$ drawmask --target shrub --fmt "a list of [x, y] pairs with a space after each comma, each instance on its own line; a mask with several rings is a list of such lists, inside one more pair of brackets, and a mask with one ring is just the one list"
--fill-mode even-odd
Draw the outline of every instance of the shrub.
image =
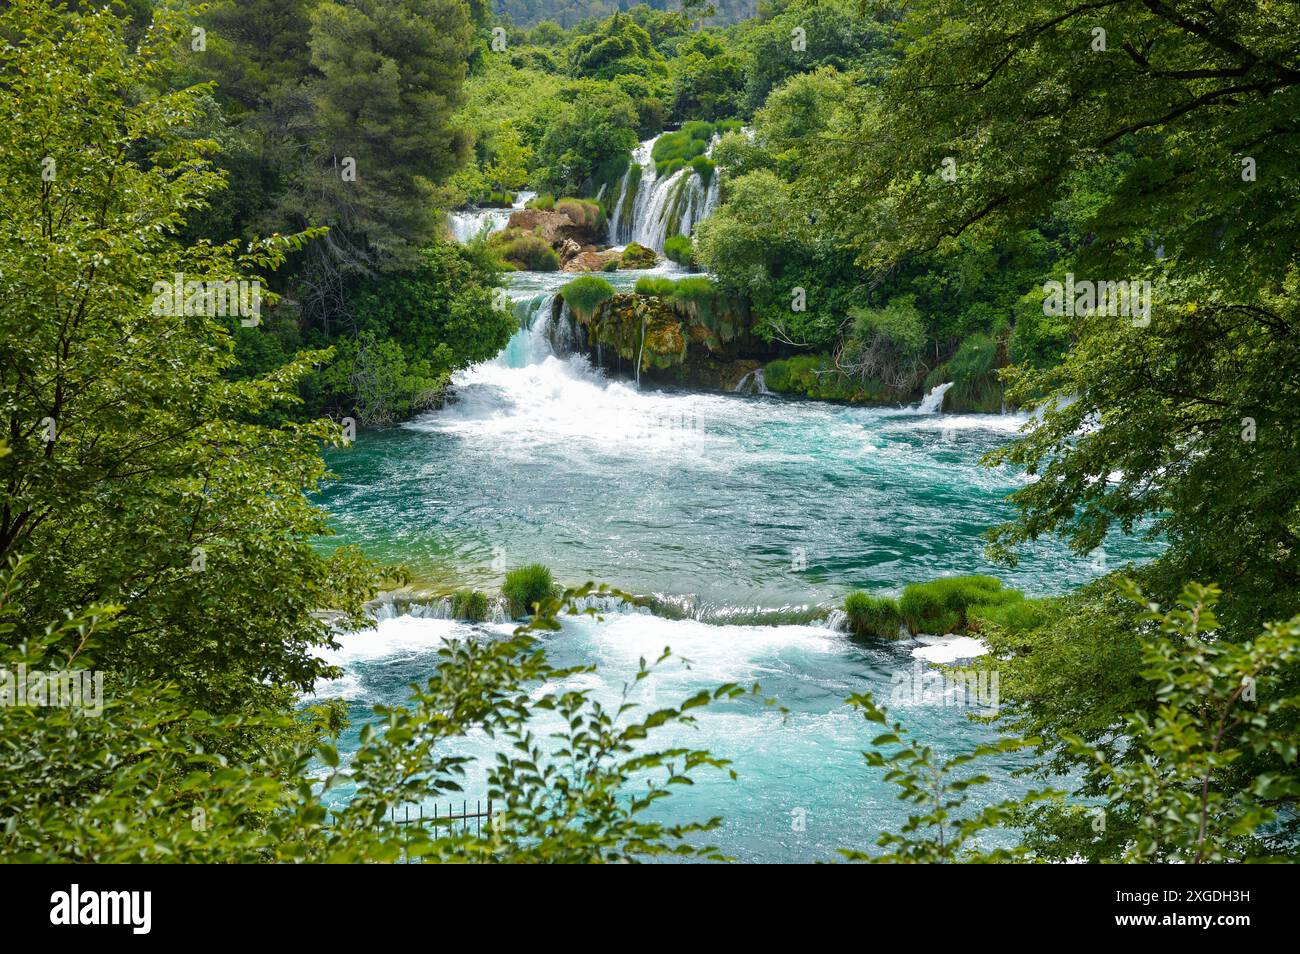
[[523, 235], [512, 240], [502, 247], [501, 255], [504, 259], [516, 263], [526, 269], [536, 271], [557, 271], [560, 267], [561, 262], [558, 254], [544, 238], [532, 235]]
[[902, 616], [897, 599], [875, 596], [859, 591], [848, 594], [844, 602], [844, 610], [847, 615], [850, 628], [854, 635], [890, 638], [897, 638], [902, 621]]
[[700, 178], [703, 184], [707, 186], [710, 182], [715, 170], [715, 165], [708, 157], [701, 155], [690, 160], [689, 165]]
[[577, 226], [588, 229], [597, 229], [603, 224], [605, 218], [603, 209], [598, 202], [592, 200], [573, 198], [563, 198], [554, 203], [555, 210], [564, 214]]
[[553, 195], [549, 194], [541, 194], [526, 203], [526, 208], [551, 211], [555, 205], [555, 200]]
[[898, 604], [911, 634], [921, 633], [942, 634], [967, 628], [968, 623], [968, 608], [975, 606], [995, 607], [1024, 599], [1016, 590], [1003, 590], [1001, 582], [994, 577], [973, 575], [942, 578], [925, 583], [911, 584], [905, 588]]
[[602, 263], [601, 270], [605, 272], [615, 272], [619, 269], [620, 263], [619, 259], [611, 259]]
[[502, 590], [503, 595], [506, 599], [511, 615], [517, 618], [531, 613], [535, 605], [553, 594], [555, 585], [550, 568], [542, 564], [533, 564], [511, 570], [506, 575]]
[[[967, 611], [968, 623], [971, 629], [982, 630], [990, 624], [1011, 633], [1026, 633], [1034, 630], [1046, 623], [1052, 614], [1053, 601], [1048, 600], [1018, 598], [995, 604], [983, 603], [969, 607]], [[1021, 596], [1015, 590], [1008, 590], [1002, 592]]]
[[688, 267], [694, 264], [694, 254], [693, 245], [689, 236], [673, 235], [666, 239], [664, 245], [664, 255], [675, 263]]
[[635, 293], [639, 295], [661, 297], [666, 298], [671, 296], [676, 283], [671, 279], [658, 276], [645, 276], [638, 279], [634, 288]]
[[487, 619], [490, 611], [490, 604], [487, 595], [480, 591], [469, 589], [461, 589], [453, 593], [451, 599], [451, 613], [454, 618], [474, 622], [480, 622]]
[[594, 314], [601, 304], [616, 294], [615, 288], [605, 279], [592, 275], [585, 275], [571, 281], [559, 290], [559, 295], [579, 318], [588, 319]]
[[951, 398], [957, 408], [980, 410], [996, 410], [1001, 401], [1001, 388], [995, 373], [1000, 349], [998, 340], [985, 333], [976, 333], [967, 337], [947, 364], [953, 385]]
[[[652, 151], [652, 157], [656, 164], [656, 176], [662, 179], [689, 165], [694, 166], [693, 160], [704, 157], [716, 127], [714, 123], [695, 121], [684, 124], [681, 130], [661, 135], [656, 141]], [[712, 166], [710, 162], [708, 175], [712, 174]]]
[[788, 359], [779, 359], [768, 363], [764, 369], [765, 382], [770, 390], [780, 393], [799, 394], [822, 400], [854, 400], [862, 395], [859, 385], [835, 368], [830, 358], [819, 355], [797, 355]]

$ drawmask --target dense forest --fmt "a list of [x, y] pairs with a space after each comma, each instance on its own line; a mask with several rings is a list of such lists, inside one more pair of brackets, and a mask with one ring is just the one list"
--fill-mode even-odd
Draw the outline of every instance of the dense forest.
[[[502, 584], [513, 635], [449, 641], [405, 705], [379, 709], [341, 762], [346, 705], [310, 693], [340, 671], [322, 653], [371, 625], [374, 596], [409, 582], [408, 569], [328, 541], [335, 528], [314, 496], [329, 476], [322, 453], [454, 401], [456, 375], [498, 356], [521, 326], [502, 290], [522, 274], [564, 277], [546, 305], [603, 368], [645, 384], [732, 391], [749, 379], [787, 400], [895, 408], [935, 392], [948, 414], [1021, 412], [1027, 425], [985, 455], [987, 468], [1024, 476], [975, 546], [1009, 568], [1058, 539], [1081, 562], [1119, 534], [1161, 541], [1160, 555], [1057, 594], [1028, 596], [984, 573], [915, 580], [897, 592], [857, 590], [837, 604], [851, 638], [868, 645], [904, 634], [979, 637], [989, 652], [957, 669], [1002, 677], [995, 741], [948, 758], [865, 691], [844, 701], [875, 737], [865, 761], [913, 805], [913, 823], [843, 850], [838, 860], [1171, 862], [1296, 860], [1300, 686], [1300, 408], [1292, 371], [1300, 362], [1300, 24], [1285, 4], [1120, 0], [1103, 3], [807, 0], [668, 5], [518, 0], [223, 0], [204, 4], [17, 1], [0, 9], [0, 93], [10, 125], [0, 147], [0, 412], [0, 696], [0, 848], [6, 861], [547, 861], [723, 857], [708, 839], [727, 819], [662, 821], [662, 800], [693, 776], [729, 773], [729, 760], [669, 734], [712, 707], [783, 704], [735, 681], [650, 709], [610, 709], [584, 691], [542, 691], [585, 667], [551, 662], [545, 640], [573, 615], [647, 595], [553, 577], [545, 566], [511, 567]], [[385, 820], [392, 807], [460, 793], [469, 765], [444, 744], [484, 731], [514, 746], [488, 769], [493, 833], [401, 829]], [[103, 712], [12, 703], [17, 670], [102, 674]], [[1004, 755], [1031, 752], [1027, 794], [981, 796]], [[492, 594], [460, 586], [451, 597], [455, 617], [481, 622]], [[663, 206], [654, 241], [632, 234], [654, 183]], [[496, 211], [501, 225], [454, 240], [454, 217]], [[562, 716], [573, 732], [556, 744], [529, 728], [538, 713]], [[636, 684], [665, 663], [639, 660]]]

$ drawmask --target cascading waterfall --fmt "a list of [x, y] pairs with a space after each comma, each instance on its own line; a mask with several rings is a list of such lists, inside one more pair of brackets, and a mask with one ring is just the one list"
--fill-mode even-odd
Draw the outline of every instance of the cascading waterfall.
[[509, 208], [477, 207], [449, 213], [449, 222], [452, 234], [456, 241], [461, 244], [466, 244], [482, 233], [488, 235], [505, 229], [512, 212], [522, 210], [531, 199], [535, 198], [536, 193], [527, 191], [518, 193], [514, 202]]
[[935, 387], [925, 395], [917, 408], [917, 413], [928, 414], [939, 413], [942, 409], [944, 394], [953, 386], [953, 382], [945, 382]]
[[497, 360], [508, 367], [522, 368], [543, 360], [552, 350], [549, 338], [555, 294], [543, 293], [516, 301], [513, 308], [519, 327]]
[[[660, 252], [670, 235], [690, 235], [696, 225], [711, 213], [719, 201], [719, 177], [716, 171], [710, 176], [707, 186], [695, 170], [684, 168], [661, 180], [657, 176], [653, 154], [654, 138], [639, 144], [621, 184], [619, 196], [609, 220], [609, 240], [611, 245], [624, 245], [633, 241]], [[711, 142], [706, 155], [713, 151]]]
[[744, 375], [739, 381], [733, 390], [734, 393], [754, 393], [764, 395], [771, 394], [765, 383], [764, 369], [760, 367]]

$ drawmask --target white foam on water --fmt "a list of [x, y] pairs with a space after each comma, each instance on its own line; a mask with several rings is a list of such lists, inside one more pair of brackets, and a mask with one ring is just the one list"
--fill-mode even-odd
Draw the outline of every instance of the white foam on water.
[[966, 636], [955, 636], [939, 637], [922, 635], [916, 638], [923, 644], [912, 649], [912, 656], [929, 662], [947, 664], [960, 660], [974, 658], [988, 653], [988, 647], [977, 638]]

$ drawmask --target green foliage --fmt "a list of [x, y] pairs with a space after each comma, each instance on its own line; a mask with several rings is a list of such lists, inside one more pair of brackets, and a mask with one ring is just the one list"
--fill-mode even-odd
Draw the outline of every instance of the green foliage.
[[669, 260], [684, 266], [690, 266], [694, 264], [694, 254], [692, 242], [688, 236], [675, 235], [667, 238], [664, 243], [664, 254]]
[[[319, 445], [341, 440], [342, 431], [327, 420], [272, 426], [255, 422], [294, 410], [296, 382], [329, 353], [307, 352], [255, 379], [232, 380], [234, 318], [167, 300], [176, 272], [189, 281], [256, 281], [304, 246], [307, 236], [185, 247], [176, 237], [185, 219], [222, 186], [221, 175], [204, 162], [212, 144], [192, 137], [203, 90], [136, 95], [166, 71], [188, 27], [174, 15], [156, 10], [151, 33], [138, 47], [127, 45], [121, 22], [109, 10], [71, 13], [38, 1], [0, 9], [0, 33], [12, 39], [0, 52], [0, 108], [11, 118], [0, 151], [0, 289], [7, 304], [0, 319], [0, 398], [9, 453], [0, 460], [0, 562], [23, 554], [39, 569], [41, 585], [25, 591], [20, 612], [27, 628], [54, 622], [78, 607], [119, 606], [117, 632], [95, 654], [98, 668], [144, 682], [176, 679], [178, 701], [219, 718], [280, 711], [330, 669], [315, 650], [331, 643], [333, 630], [314, 610], [335, 609], [340, 627], [358, 626], [373, 583], [372, 569], [355, 551], [318, 548], [330, 525], [305, 496], [326, 476]], [[231, 754], [257, 747], [257, 731], [212, 731], [203, 752]], [[62, 630], [51, 655], [74, 656], [80, 635]], [[58, 163], [55, 178], [42, 183], [39, 173], [45, 155]], [[278, 307], [268, 290], [262, 308]]]
[[[1278, 818], [1278, 806], [1300, 796], [1297, 744], [1290, 715], [1300, 704], [1293, 674], [1300, 657], [1300, 618], [1266, 627], [1260, 635], [1236, 644], [1215, 639], [1218, 622], [1213, 612], [1220, 590], [1191, 584], [1182, 594], [1178, 606], [1165, 614], [1152, 602], [1138, 619], [1155, 625], [1162, 636], [1144, 640], [1142, 677], [1155, 686], [1155, 711], [1130, 713], [1123, 730], [1138, 755], [1117, 763], [1076, 735], [1065, 737], [1073, 755], [1090, 762], [1103, 784], [1109, 807], [1132, 837], [1119, 860], [1130, 863], [1216, 863], [1264, 859], [1275, 853], [1294, 852], [1295, 842], [1288, 831], [1269, 828]], [[1263, 755], [1272, 765], [1244, 779], [1239, 777], [1240, 764]], [[1145, 602], [1140, 590], [1129, 590], [1134, 601]]]
[[550, 569], [543, 564], [534, 564], [514, 569], [507, 572], [502, 589], [512, 615], [518, 617], [534, 612], [536, 604], [542, 603], [554, 595], [555, 586]]
[[592, 275], [583, 275], [571, 281], [559, 289], [558, 293], [574, 313], [584, 318], [590, 318], [603, 302], [613, 297], [617, 290], [605, 279]]
[[629, 242], [625, 247], [620, 257], [620, 266], [624, 268], [651, 268], [657, 263], [658, 257], [654, 250], [646, 247], [636, 242]]
[[535, 271], [559, 271], [561, 264], [560, 257], [549, 242], [540, 236], [529, 234], [522, 234], [510, 238], [499, 246], [499, 254], [503, 260], [514, 264], [519, 268]]
[[926, 337], [922, 319], [911, 296], [891, 300], [884, 308], [857, 308], [852, 311], [853, 325], [840, 350], [837, 360], [839, 367], [864, 380], [877, 381], [899, 393], [908, 393], [914, 388], [923, 371], [923, 353]]
[[961, 409], [969, 408], [987, 411], [997, 411], [1001, 400], [1001, 388], [996, 375], [1000, 350], [1000, 343], [988, 334], [978, 333], [965, 339], [947, 363], [948, 374], [953, 382], [950, 399]]
[[[760, 107], [776, 87], [793, 76], [827, 66], [843, 72], [857, 69], [872, 75], [891, 60], [892, 31], [884, 20], [860, 15], [858, 6], [848, 0], [792, 0], [783, 5], [777, 14], [751, 31], [745, 39], [749, 68], [744, 92], [746, 105], [751, 110]], [[803, 29], [807, 48], [801, 52], [791, 49], [792, 30]]]
[[[656, 165], [656, 176], [661, 179], [666, 178], [682, 168], [692, 167], [695, 159], [705, 159], [704, 154], [707, 150], [715, 129], [714, 123], [698, 121], [686, 122], [680, 130], [662, 135], [656, 140], [651, 152], [651, 156]], [[706, 167], [711, 175], [712, 168], [710, 164]]]
[[[875, 844], [889, 850], [875, 855], [855, 849], [842, 849], [840, 853], [849, 860], [876, 863], [1001, 863], [1024, 860], [1029, 850], [1023, 846], [989, 849], [984, 846], [986, 833], [1006, 827], [1029, 807], [1062, 794], [1052, 789], [1030, 791], [1023, 798], [988, 804], [975, 812], [966, 807], [972, 793], [992, 780], [989, 775], [971, 772], [967, 767], [981, 758], [997, 758], [1027, 748], [1033, 741], [1006, 739], [976, 746], [971, 752], [941, 760], [930, 746], [911, 741], [901, 723], [888, 724], [886, 711], [878, 706], [869, 694], [851, 696], [848, 701], [868, 722], [880, 725], [885, 731], [872, 740], [872, 749], [864, 753], [868, 765], [886, 770], [884, 778], [899, 788], [898, 798], [917, 807], [899, 832], [882, 832]], [[898, 746], [890, 752], [879, 751], [881, 746]]]
[[672, 279], [660, 276], [644, 276], [638, 279], [634, 288], [635, 294], [640, 295], [668, 298], [672, 295], [676, 282]]
[[663, 58], [652, 45], [650, 35], [630, 17], [616, 13], [591, 33], [577, 37], [569, 48], [569, 64], [571, 72], [577, 76], [609, 80], [621, 74], [667, 73]]
[[1001, 581], [989, 576], [972, 575], [967, 576], [943, 577], [929, 582], [909, 584], [904, 589], [899, 601], [899, 607], [909, 631], [914, 635], [921, 633], [942, 634], [967, 628], [968, 622], [968, 610], [973, 606], [990, 607], [1021, 600], [1024, 596], [1016, 591], [1002, 589]]
[[897, 600], [890, 597], [876, 596], [856, 590], [845, 598], [844, 605], [850, 628], [854, 635], [861, 637], [897, 638], [902, 622], [902, 614]]
[[765, 381], [769, 389], [778, 393], [796, 394], [818, 399], [831, 400], [855, 400], [863, 392], [846, 374], [836, 369], [830, 357], [818, 355], [798, 355], [788, 359], [779, 359], [768, 363], [764, 370]]
[[575, 225], [584, 228], [594, 230], [603, 227], [605, 220], [604, 212], [600, 203], [590, 200], [574, 198], [564, 198], [554, 202], [554, 210], [566, 214]]
[[474, 622], [480, 622], [486, 620], [490, 613], [490, 603], [486, 594], [478, 590], [462, 589], [454, 592], [451, 597], [451, 614], [454, 618]]
[[570, 89], [571, 100], [550, 117], [536, 150], [539, 169], [534, 183], [558, 194], [576, 195], [595, 194], [598, 171], [603, 172], [602, 181], [613, 188], [625, 169], [630, 152], [636, 145], [639, 118], [636, 107], [629, 95], [616, 87], [592, 81], [586, 81]]
[[354, 295], [356, 337], [342, 340], [336, 347], [336, 359], [305, 383], [314, 406], [322, 406], [342, 415], [355, 415], [362, 424], [389, 424], [436, 402], [452, 372], [491, 358], [499, 352], [515, 329], [514, 317], [497, 303], [498, 268], [484, 250], [441, 241], [424, 250], [416, 266], [408, 271], [381, 276], [359, 285]]

